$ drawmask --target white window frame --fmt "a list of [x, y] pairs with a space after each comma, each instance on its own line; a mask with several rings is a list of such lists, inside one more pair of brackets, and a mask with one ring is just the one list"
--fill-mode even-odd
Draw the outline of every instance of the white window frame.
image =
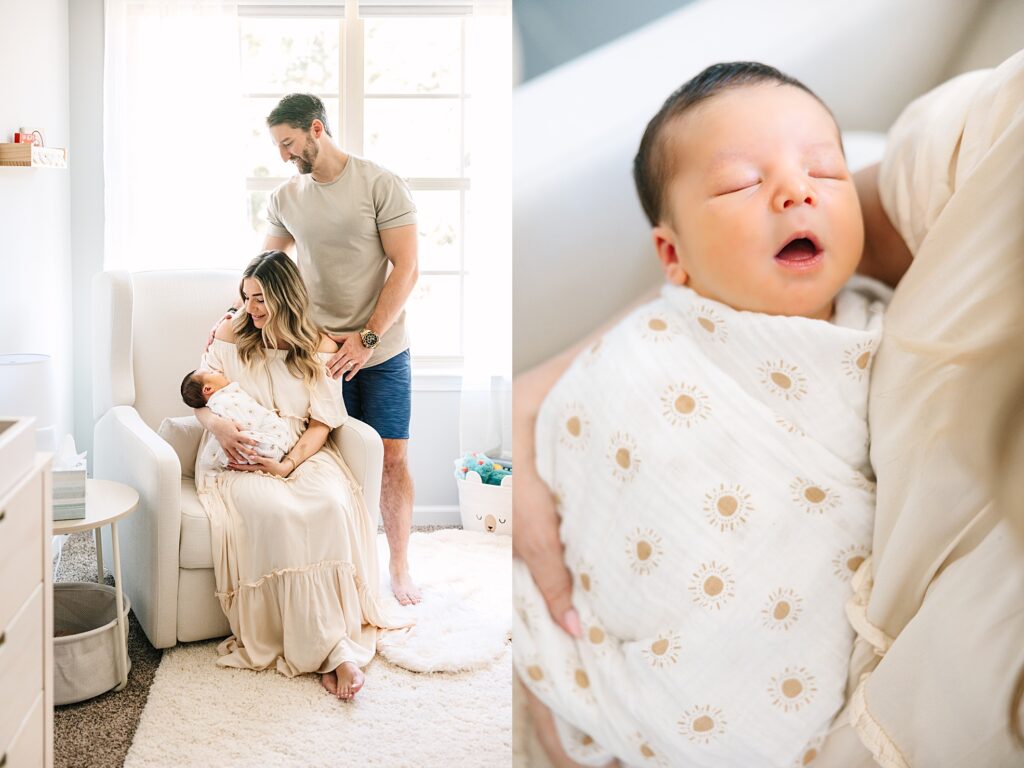
[[[412, 361], [414, 374], [427, 373], [457, 375], [462, 371], [464, 357], [466, 193], [472, 188], [465, 167], [466, 105], [470, 97], [467, 92], [466, 59], [467, 38], [466, 21], [472, 14], [472, 4], [463, 0], [448, 2], [418, 3], [360, 2], [349, 0], [344, 3], [330, 2], [295, 5], [248, 0], [238, 3], [239, 18], [299, 18], [304, 17], [337, 19], [339, 24], [339, 86], [342, 93], [315, 93], [322, 99], [338, 99], [342, 118], [337, 125], [338, 145], [356, 155], [363, 156], [364, 102], [368, 99], [394, 99], [455, 100], [460, 103], [460, 128], [459, 177], [404, 177], [411, 191], [459, 191], [459, 269], [443, 270], [418, 270], [421, 276], [445, 275], [459, 277], [459, 355], [446, 356], [413, 354]], [[455, 94], [416, 94], [386, 93], [366, 95], [364, 91], [364, 42], [363, 19], [384, 16], [417, 17], [463, 17], [461, 29], [459, 93]], [[246, 192], [270, 192], [289, 177], [246, 177]], [[284, 93], [245, 93], [242, 98], [280, 98]]]

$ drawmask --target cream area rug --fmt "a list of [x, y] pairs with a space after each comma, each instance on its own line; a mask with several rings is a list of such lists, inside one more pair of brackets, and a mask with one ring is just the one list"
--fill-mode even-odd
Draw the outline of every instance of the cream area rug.
[[[216, 641], [178, 645], [164, 653], [125, 764], [126, 768], [176, 768], [194, 766], [311, 768], [345, 766], [506, 768], [512, 761], [512, 666], [508, 635], [511, 624], [511, 549], [509, 537], [457, 530], [412, 534], [409, 553], [414, 575], [425, 596], [420, 606], [404, 608], [388, 603], [394, 614], [415, 616], [415, 628], [389, 638], [366, 671], [367, 683], [352, 703], [341, 702], [325, 692], [315, 674], [288, 679], [272, 671], [256, 672], [216, 667]], [[385, 570], [388, 556], [383, 534], [378, 541]]]
[[[388, 660], [409, 670], [424, 672], [472, 670], [485, 666], [502, 654], [511, 639], [512, 604], [511, 563], [511, 536], [457, 529], [445, 529], [430, 533], [413, 533], [410, 542], [410, 560], [415, 578], [423, 594], [423, 600], [416, 606], [400, 607], [389, 590], [386, 566], [381, 578], [386, 607], [394, 615], [414, 618], [416, 623], [408, 632], [388, 633], [379, 642], [379, 652]], [[388, 558], [386, 538], [378, 536], [379, 561], [386, 565]]]

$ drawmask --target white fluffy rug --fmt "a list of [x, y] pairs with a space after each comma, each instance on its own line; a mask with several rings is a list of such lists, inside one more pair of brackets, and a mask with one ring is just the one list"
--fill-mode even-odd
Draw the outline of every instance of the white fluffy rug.
[[406, 633], [387, 633], [379, 643], [380, 653], [387, 659], [409, 670], [425, 672], [472, 670], [488, 664], [503, 653], [510, 639], [512, 618], [511, 537], [456, 529], [446, 529], [430, 533], [413, 533], [410, 543], [410, 560], [414, 576], [423, 593], [423, 600], [416, 606], [401, 607], [390, 593], [386, 566], [388, 559], [386, 539], [379, 535], [378, 546], [383, 573], [381, 579], [388, 609], [396, 615], [414, 617], [417, 623]]
[[[325, 692], [314, 674], [288, 679], [272, 671], [259, 673], [216, 667], [216, 641], [179, 645], [164, 654], [125, 764], [126, 768], [165, 768], [185, 766], [243, 766], [312, 768], [354, 765], [422, 768], [432, 766], [486, 768], [510, 765], [512, 744], [511, 653], [506, 643], [511, 609], [510, 541], [507, 537], [445, 529], [431, 534], [414, 533], [410, 543], [410, 563], [426, 598], [416, 609], [392, 609], [415, 614], [419, 624], [405, 636], [395, 637], [367, 669], [367, 683], [354, 702], [342, 703]], [[400, 668], [386, 659], [417, 669], [460, 669], [466, 671], [419, 673]], [[381, 535], [382, 560], [386, 564], [386, 546]]]

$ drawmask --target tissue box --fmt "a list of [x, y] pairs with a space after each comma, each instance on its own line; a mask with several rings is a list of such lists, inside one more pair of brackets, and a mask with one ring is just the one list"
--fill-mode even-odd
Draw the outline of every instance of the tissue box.
[[77, 453], [73, 437], [67, 434], [62, 440], [53, 462], [52, 479], [53, 505], [53, 519], [57, 521], [82, 519], [86, 517], [85, 503], [86, 499], [86, 475], [87, 465], [85, 453]]
[[86, 484], [86, 468], [80, 469], [56, 470], [52, 471], [53, 508], [53, 520], [64, 520], [83, 519], [86, 515], [85, 506]]

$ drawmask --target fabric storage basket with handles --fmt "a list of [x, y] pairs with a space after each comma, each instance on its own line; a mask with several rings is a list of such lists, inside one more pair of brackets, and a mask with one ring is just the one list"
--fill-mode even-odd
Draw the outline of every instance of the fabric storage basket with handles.
[[[121, 681], [118, 672], [118, 625], [116, 619], [116, 597], [114, 588], [90, 582], [71, 582], [53, 584], [54, 610], [54, 704], [61, 705], [79, 702], [96, 696], [113, 688]], [[130, 605], [128, 596], [124, 595], [125, 627]], [[132, 663], [128, 658], [127, 662], [129, 671]]]

